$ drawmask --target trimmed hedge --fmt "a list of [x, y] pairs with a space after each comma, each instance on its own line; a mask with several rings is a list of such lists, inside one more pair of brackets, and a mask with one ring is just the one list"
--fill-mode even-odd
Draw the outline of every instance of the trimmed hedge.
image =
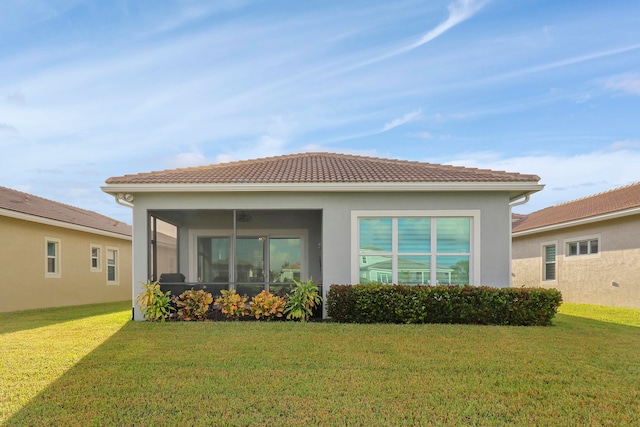
[[327, 314], [336, 321], [346, 323], [431, 323], [542, 326], [550, 325], [562, 301], [561, 293], [557, 289], [535, 288], [503, 288], [464, 286], [417, 286], [374, 284], [359, 284], [357, 285], [331, 285], [327, 295]]

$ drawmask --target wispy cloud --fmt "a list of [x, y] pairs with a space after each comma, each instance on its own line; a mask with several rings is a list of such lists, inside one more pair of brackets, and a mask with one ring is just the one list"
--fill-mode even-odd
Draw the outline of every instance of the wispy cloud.
[[[640, 138], [633, 114], [640, 98], [638, 56], [640, 40], [633, 31], [640, 4], [623, 11], [591, 2], [577, 17], [570, 8], [545, 8], [538, 2], [491, 3], [486, 0], [413, 0], [353, 2], [328, 1], [297, 8], [282, 2], [256, 2], [252, 0], [178, 1], [153, 3], [103, 2], [96, 6], [83, 0], [14, 0], [0, 5], [0, 33], [16, 43], [0, 43], [0, 145], [15, 158], [0, 170], [3, 184], [52, 197], [70, 182], [72, 188], [98, 188], [107, 176], [283, 154], [303, 150], [340, 152], [394, 158], [412, 158], [419, 147], [450, 164], [452, 158], [466, 166], [482, 165], [540, 175], [549, 187], [543, 193], [570, 194], [561, 188], [588, 188], [589, 182], [561, 176], [551, 192], [552, 167], [581, 170], [602, 174], [606, 179], [592, 178], [591, 182], [611, 181], [618, 168], [629, 178], [628, 164], [635, 162]], [[585, 164], [561, 155], [521, 157], [502, 166], [499, 162], [532, 146], [549, 153], [602, 150], [601, 154], [586, 156]], [[502, 153], [494, 159], [458, 155], [481, 145]], [[89, 180], [83, 171], [89, 163], [96, 175]], [[64, 173], [43, 174], [48, 167]], [[612, 163], [600, 168], [595, 159]]]
[[16, 135], [18, 134], [18, 130], [13, 126], [0, 123], [0, 135], [4, 133], [4, 134], [11, 135]]
[[403, 117], [397, 118], [385, 124], [380, 132], [380, 133], [388, 131], [397, 127], [405, 124], [421, 116], [421, 110], [415, 110], [411, 112], [404, 115]]
[[207, 159], [202, 153], [198, 152], [185, 152], [171, 157], [165, 158], [164, 162], [167, 168], [180, 168], [187, 167], [204, 165], [209, 164], [214, 162]]
[[[611, 144], [608, 148], [615, 150], [638, 149], [640, 149], [640, 140], [636, 139], [637, 140], [628, 139], [626, 140], [617, 141]], [[640, 180], [640, 175], [639, 178]]]
[[448, 6], [449, 14], [447, 19], [425, 34], [415, 42], [399, 50], [397, 54], [417, 48], [427, 43], [441, 35], [453, 27], [470, 18], [474, 15], [484, 6], [488, 3], [488, 0], [459, 0]]
[[561, 60], [538, 65], [500, 74], [486, 79], [480, 80], [480, 82], [488, 82], [499, 81], [512, 78], [520, 77], [573, 65], [579, 64], [585, 62], [625, 53], [640, 49], [640, 43], [617, 48], [580, 55]]
[[418, 132], [412, 133], [409, 135], [422, 139], [432, 139], [433, 137], [433, 136], [430, 132], [422, 131], [424, 132]]
[[611, 78], [606, 81], [604, 85], [605, 89], [618, 92], [622, 92], [634, 95], [640, 95], [640, 74], [623, 74]]
[[[633, 150], [630, 143], [625, 149], [615, 150], [597, 150], [583, 153], [564, 155], [533, 155], [506, 157], [501, 153], [493, 151], [477, 152], [468, 152], [448, 163], [461, 166], [485, 168], [496, 170], [535, 174], [541, 177], [541, 183], [545, 185], [545, 190], [534, 194], [530, 202], [518, 208], [518, 212], [530, 212], [554, 205], [640, 181], [637, 171], [637, 166], [640, 162], [640, 150]], [[575, 174], [575, 170], [589, 171], [589, 174]], [[442, 163], [436, 159], [435, 163]]]
[[341, 72], [351, 71], [355, 69], [373, 64], [411, 51], [435, 39], [457, 25], [470, 18], [489, 2], [489, 0], [458, 0], [448, 6], [449, 15], [445, 20], [429, 31], [421, 36], [416, 40], [403, 44], [380, 55], [365, 60], [344, 69]]
[[5, 96], [5, 102], [12, 105], [17, 106], [23, 106], [27, 104], [26, 98], [23, 92], [19, 90], [15, 90]]

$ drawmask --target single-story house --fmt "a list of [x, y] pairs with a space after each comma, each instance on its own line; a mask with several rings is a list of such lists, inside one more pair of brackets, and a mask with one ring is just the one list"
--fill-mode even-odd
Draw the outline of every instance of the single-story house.
[[131, 259], [132, 239], [131, 226], [99, 214], [0, 186], [0, 295], [0, 312], [128, 300], [131, 296], [131, 280], [132, 274]]
[[[455, 282], [510, 287], [511, 204], [521, 201], [542, 188], [538, 176], [416, 162], [327, 153], [305, 153], [204, 166], [136, 174], [109, 178], [102, 189], [133, 209], [133, 271], [134, 295], [142, 291], [138, 284], [149, 279], [184, 278], [185, 286], [199, 286], [215, 293], [229, 288], [251, 297], [264, 289], [278, 292], [289, 288], [292, 276], [322, 284], [324, 298], [330, 284], [352, 284], [382, 278], [391, 283], [428, 284]], [[156, 235], [160, 225], [173, 230], [177, 237], [174, 255], [177, 260], [177, 271], [162, 271]], [[134, 319], [141, 320], [139, 308], [135, 306]]]
[[514, 277], [513, 286], [542, 286], [560, 290], [565, 302], [640, 308], [640, 182], [631, 185], [540, 210], [514, 219], [513, 228], [513, 251], [512, 266]]

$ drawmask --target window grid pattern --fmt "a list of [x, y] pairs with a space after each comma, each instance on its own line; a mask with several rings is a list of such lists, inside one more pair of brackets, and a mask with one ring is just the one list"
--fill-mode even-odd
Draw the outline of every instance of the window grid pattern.
[[584, 240], [571, 242], [567, 243], [567, 256], [571, 257], [574, 256], [590, 255], [597, 254], [599, 250], [599, 243], [598, 239], [590, 239]]
[[118, 278], [117, 273], [118, 273], [117, 268], [117, 263], [118, 251], [114, 249], [107, 249], [107, 281], [111, 283], [116, 283]]
[[101, 266], [100, 263], [100, 251], [101, 253], [100, 247], [96, 246], [91, 246], [90, 259], [90, 269], [93, 271], [100, 271]]
[[468, 284], [471, 253], [471, 225], [472, 221], [470, 217], [397, 217], [386, 218], [359, 218], [359, 247], [360, 281], [417, 285], [444, 284]]
[[543, 247], [544, 266], [543, 269], [543, 281], [551, 281], [556, 280], [556, 245], [554, 244], [552, 245], [547, 245]]
[[47, 274], [58, 274], [58, 243], [53, 241], [47, 241]]

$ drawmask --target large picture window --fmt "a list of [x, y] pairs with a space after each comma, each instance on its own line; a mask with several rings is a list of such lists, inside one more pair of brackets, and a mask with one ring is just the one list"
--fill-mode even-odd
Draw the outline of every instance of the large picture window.
[[470, 268], [473, 258], [474, 237], [473, 233], [474, 215], [446, 216], [401, 216], [397, 215], [381, 216], [363, 213], [356, 213], [354, 225], [357, 229], [358, 271], [358, 282], [363, 283], [374, 282], [413, 285], [433, 285], [437, 284], [456, 285], [471, 284], [474, 280], [474, 275]]

